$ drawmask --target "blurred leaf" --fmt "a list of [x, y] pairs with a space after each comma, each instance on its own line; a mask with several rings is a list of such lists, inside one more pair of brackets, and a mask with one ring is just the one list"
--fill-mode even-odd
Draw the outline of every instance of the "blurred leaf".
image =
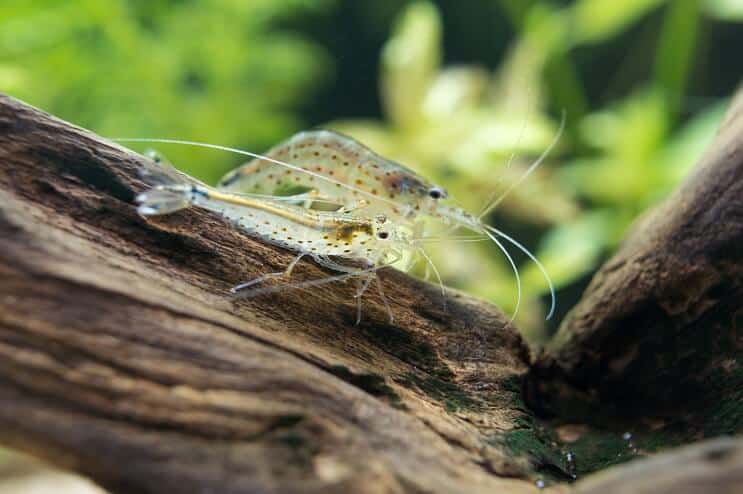
[[665, 168], [666, 178], [666, 183], [662, 190], [666, 192], [683, 179], [701, 157], [704, 151], [711, 143], [728, 106], [728, 101], [724, 100], [712, 104], [689, 120], [669, 141], [664, 151], [664, 158], [662, 162]]
[[671, 122], [676, 120], [690, 70], [696, 45], [696, 41], [699, 24], [699, 5], [702, 0], [685, 0], [670, 3], [666, 9], [658, 47], [656, 51], [655, 74], [655, 81], [664, 91], [668, 105], [667, 113]]
[[[611, 225], [617, 220], [609, 210], [597, 210], [581, 216], [574, 221], [557, 226], [544, 239], [537, 255], [557, 288], [564, 286], [595, 268], [608, 244], [611, 237]], [[532, 293], [548, 293], [548, 286], [542, 274], [535, 265], [531, 264], [522, 271], [522, 279], [527, 290]]]
[[[627, 28], [630, 24], [648, 12], [666, 2], [668, 0], [578, 0], [573, 4], [574, 28], [573, 34], [577, 42], [596, 42], [604, 40]], [[687, 0], [680, 0], [680, 3]]]
[[480, 103], [488, 83], [489, 75], [483, 68], [459, 67], [441, 70], [435, 77], [429, 89], [425, 94], [425, 99], [422, 106], [424, 116], [428, 119], [446, 118], [458, 112], [475, 110]]
[[0, 90], [4, 92], [13, 92], [18, 90], [22, 87], [28, 76], [22, 68], [15, 65], [5, 64], [0, 64]]
[[667, 132], [667, 115], [665, 109], [665, 100], [661, 92], [654, 90], [640, 90], [615, 108], [586, 116], [581, 123], [585, 140], [605, 152], [597, 158], [579, 158], [564, 166], [560, 172], [562, 183], [599, 204], [628, 204], [639, 212], [645, 205], [644, 198], [658, 183], [658, 168], [652, 165], [657, 152], [662, 148]]
[[[318, 9], [330, 3], [295, 0], [218, 1], [165, 2], [76, 0], [37, 0], [33, 2], [10, 0], [0, 5], [0, 82], [16, 81], [15, 85], [2, 85], [16, 96], [104, 135], [115, 137], [175, 137], [262, 150], [302, 126], [291, 107], [306, 98], [310, 90], [329, 73], [330, 63], [322, 50], [306, 40], [273, 27], [280, 16], [302, 9]], [[208, 181], [213, 181], [241, 160], [234, 155], [169, 145], [167, 153], [179, 167]], [[20, 73], [24, 84], [16, 83]]]
[[704, 7], [707, 14], [725, 21], [739, 22], [743, 22], [743, 0], [706, 0], [704, 3]]
[[544, 107], [542, 100], [543, 95], [542, 74], [547, 57], [552, 50], [541, 43], [532, 42], [539, 37], [532, 36], [520, 39], [510, 48], [504, 61], [493, 79], [490, 98], [492, 102], [505, 112], [514, 111], [523, 112], [525, 108], [534, 112]]
[[481, 176], [494, 172], [494, 165], [506, 165], [509, 157], [527, 154], [540, 154], [554, 140], [557, 130], [556, 126], [541, 114], [493, 113], [482, 111], [472, 116], [467, 135], [451, 150], [451, 165], [465, 173]]
[[423, 101], [440, 63], [441, 24], [436, 8], [428, 2], [415, 2], [406, 9], [399, 20], [393, 36], [385, 45], [382, 56], [382, 76], [381, 89], [385, 112], [393, 123], [404, 128], [414, 126], [420, 117]]
[[569, 117], [567, 123], [567, 134], [574, 138], [577, 132], [574, 123], [588, 111], [588, 103], [582, 83], [577, 73], [569, 53], [574, 38], [573, 21], [569, 9], [558, 9], [546, 3], [537, 3], [528, 11], [522, 31], [522, 37], [517, 46], [521, 53], [515, 56], [514, 60], [522, 59], [521, 64], [532, 72], [520, 80], [515, 87], [527, 92], [536, 83], [546, 87], [550, 93], [552, 106], [566, 112]]

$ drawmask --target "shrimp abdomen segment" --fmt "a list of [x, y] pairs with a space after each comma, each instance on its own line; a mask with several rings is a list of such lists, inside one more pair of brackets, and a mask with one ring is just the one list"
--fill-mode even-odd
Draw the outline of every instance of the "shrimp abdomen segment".
[[[139, 196], [143, 199], [159, 194], [168, 196], [181, 205], [193, 205], [216, 213], [235, 224], [243, 230], [268, 242], [296, 251], [316, 255], [340, 256], [363, 259], [371, 262], [379, 256], [376, 245], [372, 220], [329, 212], [320, 212], [269, 200], [222, 192], [206, 186], [180, 184], [168, 186], [159, 186]], [[165, 209], [158, 211], [153, 209], [144, 213], [149, 215], [170, 213], [175, 209]]]

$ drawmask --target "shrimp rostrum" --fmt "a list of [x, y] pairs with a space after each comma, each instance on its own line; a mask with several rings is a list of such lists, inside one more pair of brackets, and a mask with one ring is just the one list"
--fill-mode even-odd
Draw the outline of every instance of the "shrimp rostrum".
[[[218, 214], [245, 232], [266, 242], [294, 251], [297, 255], [283, 271], [264, 275], [234, 287], [230, 291], [249, 297], [276, 291], [286, 286], [305, 287], [332, 281], [356, 278], [360, 281], [356, 296], [357, 302], [357, 324], [361, 316], [361, 297], [372, 281], [376, 281], [377, 287], [392, 321], [393, 315], [387, 303], [377, 271], [396, 262], [413, 241], [407, 228], [396, 224], [382, 214], [366, 217], [356, 216], [344, 211], [318, 211], [260, 196], [223, 192], [195, 180], [167, 164], [160, 162], [145, 169], [142, 177], [152, 184], [151, 188], [137, 196], [138, 212], [144, 216], [163, 215], [193, 206], [208, 210]], [[308, 255], [322, 266], [341, 273], [340, 275], [302, 283], [245, 290], [273, 278], [288, 278], [299, 260]]]

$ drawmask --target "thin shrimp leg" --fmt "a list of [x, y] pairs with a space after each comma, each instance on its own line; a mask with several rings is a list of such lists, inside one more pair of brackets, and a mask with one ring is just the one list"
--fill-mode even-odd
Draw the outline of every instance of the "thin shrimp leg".
[[394, 316], [384, 292], [381, 280], [377, 273], [374, 272], [367, 276], [354, 296], [357, 300], [357, 318], [356, 325], [359, 325], [361, 321], [362, 305], [362, 297], [373, 280], [376, 284], [378, 292], [388, 314], [390, 324], [394, 323]]
[[442, 301], [442, 307], [444, 312], [448, 311], [447, 310], [446, 291], [442, 279], [438, 270], [430, 257], [423, 248], [419, 246], [417, 249], [427, 262], [427, 270], [429, 266], [430, 266], [438, 281], [441, 293]]
[[[379, 266], [369, 269], [359, 269], [339, 264], [323, 256], [314, 256], [317, 263], [325, 267], [338, 271], [347, 273], [351, 275], [358, 272], [361, 277], [364, 273], [368, 273], [354, 296], [357, 300], [357, 318], [356, 325], [360, 324], [361, 318], [361, 310], [362, 296], [368, 288], [372, 281], [376, 281], [378, 290], [381, 298], [385, 306], [389, 316], [390, 323], [394, 323], [394, 316], [384, 293], [377, 271], [377, 270], [384, 266]], [[393, 264], [399, 260], [399, 254], [394, 260], [391, 261], [386, 265]]]
[[384, 292], [382, 282], [380, 278], [376, 272], [374, 276], [376, 283], [377, 287], [380, 297], [383, 302], [388, 313], [390, 325], [394, 323], [394, 316], [390, 306]]
[[[364, 281], [360, 284], [354, 297], [357, 302], [357, 316], [355, 325], [359, 325], [361, 321], [362, 307], [362, 298], [363, 294], [367, 289], [372, 279], [376, 277], [376, 272], [372, 272], [371, 274], [364, 276]], [[337, 271], [352, 274], [359, 272], [361, 273], [364, 271], [357, 268], [346, 266], [335, 262], [324, 256], [315, 256], [315, 260], [322, 266]]]
[[424, 281], [429, 283], [432, 273], [430, 266], [430, 264], [426, 262], [425, 266]]
[[362, 299], [363, 295], [368, 288], [372, 280], [377, 277], [375, 272], [373, 274], [366, 276], [362, 283], [361, 282], [358, 291], [354, 296], [357, 301], [357, 317], [355, 325], [359, 325], [361, 321], [362, 309]]
[[236, 293], [241, 290], [255, 285], [268, 279], [289, 277], [296, 265], [307, 253], [302, 253], [295, 257], [284, 271], [274, 272], [266, 274], [244, 283], [235, 286], [230, 289], [230, 293]]

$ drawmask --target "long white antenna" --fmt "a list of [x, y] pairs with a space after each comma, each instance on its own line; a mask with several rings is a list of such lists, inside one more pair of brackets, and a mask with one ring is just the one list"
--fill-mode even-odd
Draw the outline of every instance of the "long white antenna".
[[556, 298], [554, 286], [545, 268], [537, 258], [523, 245], [508, 235], [494, 227], [487, 225], [482, 225], [483, 227], [506, 240], [516, 247], [529, 257], [536, 265], [541, 272], [548, 284], [551, 296], [551, 306], [548, 314], [545, 319], [548, 320], [553, 316], [556, 306]]
[[564, 130], [566, 121], [566, 113], [563, 109], [561, 123], [556, 135], [552, 142], [533, 164], [529, 166], [529, 167], [516, 182], [512, 183], [500, 196], [489, 205], [484, 208], [477, 218], [481, 219], [494, 209], [519, 185], [542, 163], [557, 144]]

